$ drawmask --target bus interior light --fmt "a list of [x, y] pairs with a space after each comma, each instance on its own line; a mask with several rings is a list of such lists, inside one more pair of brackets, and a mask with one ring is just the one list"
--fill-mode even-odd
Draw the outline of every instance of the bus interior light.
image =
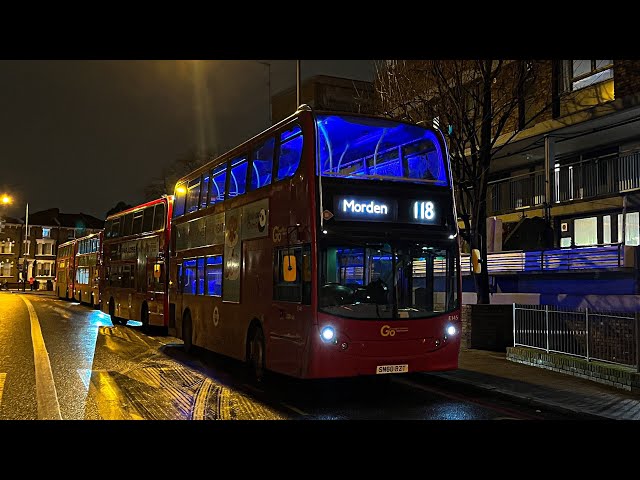
[[330, 326], [327, 326], [321, 329], [321, 337], [324, 341], [328, 343], [333, 341], [335, 337], [335, 332], [334, 328]]

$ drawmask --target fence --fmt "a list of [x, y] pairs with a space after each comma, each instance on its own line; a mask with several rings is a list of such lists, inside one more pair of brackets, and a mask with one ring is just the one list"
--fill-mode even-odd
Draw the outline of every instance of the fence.
[[525, 305], [513, 304], [513, 324], [514, 346], [522, 346], [584, 358], [588, 361], [595, 360], [627, 366], [634, 366], [640, 372], [639, 348], [639, 314], [608, 312], [598, 312], [587, 310], [579, 311], [546, 305]]

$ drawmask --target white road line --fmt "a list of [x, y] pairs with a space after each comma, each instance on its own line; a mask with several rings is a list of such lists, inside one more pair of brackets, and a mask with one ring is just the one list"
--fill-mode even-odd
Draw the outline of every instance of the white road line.
[[42, 334], [38, 318], [32, 303], [23, 295], [20, 296], [27, 306], [29, 312], [34, 356], [36, 383], [36, 390], [38, 410], [38, 418], [50, 420], [62, 419], [56, 390], [48, 355]]
[[299, 414], [304, 416], [308, 416], [308, 413], [305, 412], [291, 405], [284, 403], [282, 403], [280, 404], [295, 412]]
[[3, 390], [6, 377], [6, 373], [0, 373], [0, 405], [1, 407], [2, 403]]

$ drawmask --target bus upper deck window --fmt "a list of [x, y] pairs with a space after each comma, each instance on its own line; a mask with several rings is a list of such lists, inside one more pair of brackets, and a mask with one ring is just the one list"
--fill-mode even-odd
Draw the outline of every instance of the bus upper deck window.
[[294, 175], [299, 165], [303, 146], [303, 138], [301, 128], [297, 125], [281, 134], [281, 144], [278, 159], [278, 174], [277, 179], [280, 180]]

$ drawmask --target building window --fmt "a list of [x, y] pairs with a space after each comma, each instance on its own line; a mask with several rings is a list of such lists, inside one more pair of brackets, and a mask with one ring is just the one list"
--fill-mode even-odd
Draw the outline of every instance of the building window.
[[606, 244], [610, 244], [611, 242], [611, 219], [610, 215], [607, 215], [603, 216], [603, 243]]
[[[634, 246], [640, 245], [640, 229], [639, 224], [640, 216], [639, 212], [626, 213], [626, 221], [624, 239], [625, 245]], [[623, 229], [622, 220], [622, 214], [618, 214], [618, 242], [622, 242], [622, 227]]]
[[14, 242], [9, 239], [1, 241], [0, 242], [0, 254], [11, 254], [13, 249]]
[[4, 261], [0, 261], [0, 277], [8, 277], [12, 276], [12, 262], [7, 259]]
[[564, 87], [565, 91], [573, 91], [613, 78], [613, 60], [566, 60], [564, 63]]
[[42, 237], [45, 238], [50, 238], [50, 228], [43, 228], [42, 231]]
[[584, 246], [597, 245], [597, 217], [585, 218], [574, 220], [574, 230], [575, 246]]
[[37, 240], [36, 251], [36, 255], [53, 255], [53, 241], [39, 240]]
[[53, 262], [45, 261], [37, 261], [36, 266], [36, 271], [32, 272], [32, 276], [43, 277], [48, 277], [53, 276]]
[[562, 237], [560, 241], [560, 247], [562, 248], [571, 247], [571, 237]]

